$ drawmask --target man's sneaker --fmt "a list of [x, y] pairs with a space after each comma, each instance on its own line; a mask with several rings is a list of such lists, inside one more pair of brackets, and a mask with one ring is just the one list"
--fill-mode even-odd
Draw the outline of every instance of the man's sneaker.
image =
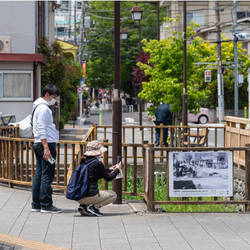
[[87, 207], [88, 206], [84, 205], [81, 204], [78, 208], [78, 210], [82, 216], [86, 216], [87, 215], [88, 216], [93, 214], [87, 211]]
[[48, 213], [55, 214], [63, 212], [62, 211], [62, 210], [57, 208], [53, 206], [50, 207], [45, 209], [42, 208], [41, 211], [41, 213]]
[[31, 208], [31, 212], [40, 212], [41, 210], [41, 208]]
[[94, 207], [96, 206], [92, 205], [88, 207], [87, 211], [93, 215], [98, 216], [99, 217], [104, 215], [99, 211], [100, 210]]

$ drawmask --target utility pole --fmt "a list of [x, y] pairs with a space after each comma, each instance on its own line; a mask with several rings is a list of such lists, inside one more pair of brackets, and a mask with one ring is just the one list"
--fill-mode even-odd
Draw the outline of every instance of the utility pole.
[[81, 63], [84, 59], [83, 47], [84, 39], [84, 28], [85, 12], [85, 2], [86, 1], [82, 0], [81, 9], [81, 13], [80, 30], [80, 38], [79, 55], [79, 60]]
[[[112, 162], [114, 166], [117, 162], [117, 156], [121, 156], [122, 150], [121, 136], [122, 130], [122, 112], [121, 108], [120, 89], [120, 1], [114, 1], [114, 12], [115, 16], [114, 23], [114, 42], [115, 46], [114, 55], [114, 63], [115, 61], [114, 67], [115, 71], [114, 76], [114, 94], [112, 104], [113, 115], [112, 118]], [[112, 181], [112, 189], [117, 193], [117, 197], [114, 203], [117, 204], [122, 204], [122, 178]]]
[[224, 88], [223, 79], [222, 68], [221, 49], [221, 37], [220, 20], [220, 16], [219, 1], [216, 1], [216, 5], [215, 9], [216, 15], [216, 27], [217, 45], [217, 76], [218, 94], [218, 118], [220, 123], [224, 121]]
[[71, 6], [72, 2], [70, 1], [68, 2], [69, 4], [68, 12], [69, 16], [69, 20], [68, 35], [68, 42], [70, 40], [71, 34]]
[[[142, 126], [142, 118], [143, 104], [142, 100], [138, 97], [139, 107], [139, 126]], [[138, 23], [139, 33], [139, 56], [143, 55], [142, 54], [141, 37], [141, 24], [139, 19]], [[143, 79], [140, 79], [139, 92], [143, 91], [142, 90], [142, 82], [141, 80]]]
[[237, 43], [238, 39], [237, 38], [238, 29], [237, 31], [237, 0], [234, 0], [233, 3], [233, 27], [234, 45], [234, 115], [237, 116], [238, 116], [238, 58]]
[[187, 124], [187, 106], [188, 102], [187, 97], [187, 42], [186, 33], [187, 25], [186, 6], [186, 1], [183, 1], [183, 40], [183, 89], [182, 108], [182, 120], [183, 126], [186, 126]]
[[78, 44], [77, 43], [76, 32], [76, 7], [77, 3], [78, 2], [74, 1], [74, 45]]
[[157, 21], [157, 40], [160, 41], [160, 1], [156, 1], [156, 7]]
[[[80, 38], [79, 55], [79, 61], [82, 65], [82, 63], [84, 59], [83, 42], [84, 44], [84, 28], [85, 10], [85, 4], [84, 0], [82, 0], [81, 11], [80, 31]], [[83, 93], [79, 94], [79, 98], [80, 114], [80, 124], [81, 124], [83, 112]], [[83, 89], [83, 86], [84, 78], [81, 82], [81, 86]]]

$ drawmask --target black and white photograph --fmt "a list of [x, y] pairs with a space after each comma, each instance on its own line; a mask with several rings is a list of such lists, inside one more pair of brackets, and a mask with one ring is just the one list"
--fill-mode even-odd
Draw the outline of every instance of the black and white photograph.
[[227, 197], [233, 195], [233, 173], [232, 152], [228, 151], [208, 151], [204, 152], [169, 152], [169, 193], [170, 197], [209, 197], [214, 196]]

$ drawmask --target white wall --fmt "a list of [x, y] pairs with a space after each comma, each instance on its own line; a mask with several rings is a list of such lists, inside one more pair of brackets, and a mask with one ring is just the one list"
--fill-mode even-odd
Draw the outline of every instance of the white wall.
[[35, 25], [35, 1], [0, 1], [0, 36], [10, 36], [12, 39], [11, 45], [12, 49], [12, 53], [35, 53], [35, 36], [36, 32]]
[[1, 111], [3, 115], [10, 114], [12, 114], [16, 116], [16, 121], [19, 121], [23, 119], [33, 112], [32, 111], [33, 102], [16, 102], [12, 101], [10, 102], [0, 102], [0, 113]]

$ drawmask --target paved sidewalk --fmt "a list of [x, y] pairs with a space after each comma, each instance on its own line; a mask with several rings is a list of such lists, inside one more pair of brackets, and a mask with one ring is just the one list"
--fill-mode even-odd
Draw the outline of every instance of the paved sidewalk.
[[[54, 195], [55, 205], [63, 209], [65, 213], [53, 215], [30, 212], [31, 192], [18, 189], [10, 189], [6, 187], [0, 186], [0, 243], [2, 240], [1, 235], [6, 234], [12, 236], [19, 237], [23, 240], [30, 240], [60, 247], [76, 249], [89, 249], [93, 250], [104, 249], [110, 250], [141, 249], [145, 250], [164, 249], [176, 250], [191, 249], [203, 250], [204, 249], [230, 249], [234, 250], [241, 249], [250, 249], [250, 214], [163, 214], [135, 213], [130, 204], [114, 205], [105, 206], [101, 211], [105, 213], [105, 217], [81, 217], [76, 210], [78, 203], [67, 200], [61, 195]], [[44, 247], [38, 249], [50, 249]]]

